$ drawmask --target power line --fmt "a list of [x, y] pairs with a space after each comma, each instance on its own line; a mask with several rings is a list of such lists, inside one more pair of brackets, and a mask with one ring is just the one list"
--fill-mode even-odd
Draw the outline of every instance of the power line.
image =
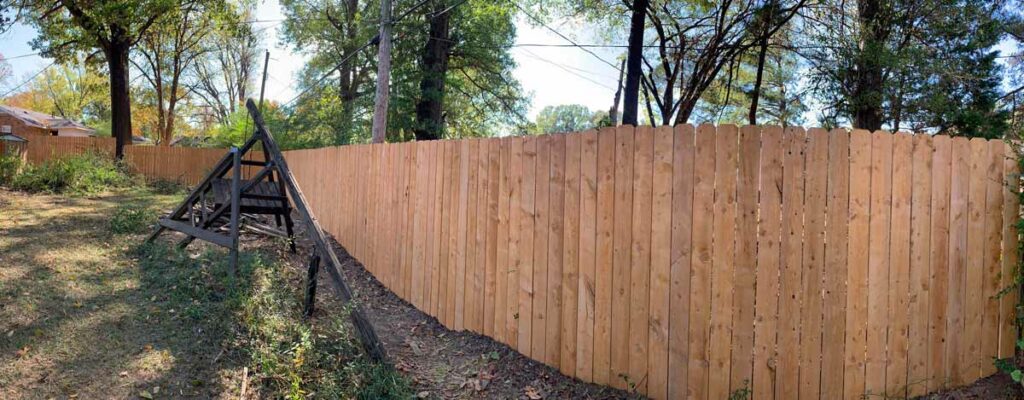
[[517, 0], [511, 0], [511, 3], [528, 17], [545, 28], [554, 33], [574, 46], [579, 48], [611, 67], [617, 71], [619, 70], [619, 66], [608, 61], [587, 48], [581, 46], [573, 40], [560, 32], [552, 28], [539, 18], [535, 16], [518, 4]]
[[[528, 56], [557, 67], [573, 75], [597, 85], [613, 91], [617, 89], [611, 87], [591, 78], [574, 71], [571, 69], [577, 69], [544, 58], [526, 49], [522, 49]], [[592, 72], [578, 69], [579, 71], [593, 74]]]
[[54, 62], [52, 62], [25, 81], [8, 91], [1, 95], [0, 94], [0, 98], [5, 98], [33, 80], [54, 65]]

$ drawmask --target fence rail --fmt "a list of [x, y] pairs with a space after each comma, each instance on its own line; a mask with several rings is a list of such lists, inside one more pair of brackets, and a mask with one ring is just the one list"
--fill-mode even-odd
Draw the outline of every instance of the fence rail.
[[[172, 181], [188, 185], [198, 184], [215, 166], [218, 161], [225, 155], [227, 149], [153, 146], [126, 146], [125, 151], [125, 161], [135, 172], [152, 179]], [[244, 156], [248, 160], [263, 160], [263, 153], [259, 151], [251, 151]], [[247, 177], [253, 175], [259, 168], [245, 165], [242, 172]]]
[[752, 127], [683, 125], [674, 128], [622, 127], [576, 134], [339, 147], [287, 152], [288, 161], [322, 224], [387, 287], [452, 329], [480, 332], [574, 377], [622, 388], [632, 385], [654, 398], [722, 399], [747, 386], [756, 399], [854, 399], [866, 394], [913, 395], [964, 384], [994, 372], [993, 358], [1011, 356], [1016, 336], [1014, 317], [1015, 292], [999, 298], [1017, 263], [1017, 168], [1004, 142], [941, 136]]

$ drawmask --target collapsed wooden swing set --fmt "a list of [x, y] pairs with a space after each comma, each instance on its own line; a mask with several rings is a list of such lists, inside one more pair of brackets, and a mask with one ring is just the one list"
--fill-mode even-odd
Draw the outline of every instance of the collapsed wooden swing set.
[[[158, 226], [145, 242], [152, 242], [166, 230], [178, 231], [186, 236], [177, 245], [184, 248], [197, 238], [229, 249], [229, 271], [237, 276], [240, 231], [243, 223], [254, 232], [289, 238], [291, 252], [297, 252], [294, 236], [293, 206], [305, 228], [305, 233], [312, 242], [313, 248], [309, 256], [304, 313], [310, 317], [314, 309], [317, 274], [323, 261], [337, 292], [346, 304], [353, 301], [351, 290], [342, 277], [339, 260], [318, 222], [309, 210], [306, 200], [289, 169], [282, 152], [267, 127], [257, 106], [250, 98], [246, 106], [254, 122], [254, 134], [240, 147], [232, 147], [210, 172], [169, 215], [160, 218]], [[386, 353], [360, 306], [352, 303], [350, 318], [356, 333], [370, 358], [379, 361], [386, 361]], [[245, 157], [258, 144], [262, 147], [263, 160], [255, 160]], [[247, 179], [243, 179], [242, 167], [260, 167]], [[276, 228], [262, 222], [256, 216], [274, 216]], [[280, 232], [283, 223], [285, 233]]]

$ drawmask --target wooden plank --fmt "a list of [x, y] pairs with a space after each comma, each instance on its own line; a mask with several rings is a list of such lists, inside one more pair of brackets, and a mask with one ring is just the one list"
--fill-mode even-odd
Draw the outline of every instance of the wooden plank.
[[465, 140], [460, 142], [461, 148], [459, 185], [457, 238], [455, 288], [454, 287], [455, 303], [453, 326], [454, 331], [466, 329], [466, 322], [467, 274], [468, 268], [467, 263], [471, 263], [470, 227], [476, 222], [473, 217], [475, 193], [473, 184], [475, 176], [475, 170], [473, 166], [476, 160], [476, 151], [473, 141]]
[[688, 393], [695, 399], [708, 399], [709, 365], [709, 340], [711, 304], [711, 282], [713, 247], [714, 190], [715, 178], [716, 152], [715, 145], [716, 131], [713, 125], [702, 124], [697, 129], [696, 135], [692, 233], [692, 249], [689, 320], [689, 338]]
[[779, 279], [781, 260], [781, 229], [784, 145], [782, 128], [777, 126], [766, 126], [762, 131], [760, 168], [761, 172], [759, 191], [761, 195], [759, 207], [757, 268], [756, 277], [755, 308], [754, 358], [752, 388], [754, 399], [775, 399], [776, 343], [778, 324], [778, 313]]
[[434, 141], [428, 144], [429, 167], [427, 186], [428, 184], [427, 199], [427, 230], [425, 240], [425, 258], [430, 272], [427, 291], [428, 295], [427, 313], [436, 317], [437, 313], [436, 309], [438, 302], [439, 279], [438, 262], [438, 244], [440, 236], [439, 224], [440, 186], [442, 169], [439, 163], [443, 157], [442, 148], [443, 142]]
[[448, 306], [450, 297], [448, 289], [449, 273], [449, 261], [451, 229], [451, 216], [454, 215], [451, 195], [452, 177], [452, 160], [454, 156], [454, 142], [445, 140], [442, 144], [444, 151], [444, 156], [441, 161], [442, 170], [441, 183], [441, 205], [440, 234], [438, 238], [438, 261], [437, 266], [439, 274], [438, 281], [438, 295], [437, 318], [443, 325], [448, 326]]
[[984, 305], [984, 281], [986, 237], [985, 229], [988, 177], [988, 168], [991, 162], [988, 142], [982, 138], [975, 138], [969, 141], [970, 149], [968, 199], [966, 263], [965, 268], [964, 307], [963, 312], [964, 330], [963, 347], [961, 353], [961, 382], [965, 384], [980, 378], [981, 363], [990, 363], [991, 360], [982, 360], [981, 346]]
[[[1004, 202], [1002, 228], [1002, 246], [1003, 256], [1001, 261], [1000, 288], [1010, 288], [1014, 283], [1014, 274], [1020, 262], [1020, 257], [1018, 244], [1019, 233], [1016, 226], [1020, 217], [1020, 171], [1017, 159], [1019, 155], [1007, 143], [1004, 147], [1003, 171], [1004, 185], [1002, 192]], [[999, 343], [999, 358], [1009, 358], [1015, 355], [1016, 343], [1019, 336], [1016, 327], [1019, 292], [1015, 290], [1010, 290], [1000, 298]]]
[[428, 310], [427, 303], [427, 297], [429, 293], [429, 273], [426, 260], [425, 238], [427, 230], [427, 213], [428, 207], [427, 200], [428, 192], [426, 183], [429, 176], [429, 160], [427, 155], [428, 145], [415, 145], [416, 157], [416, 166], [412, 172], [415, 178], [413, 203], [409, 205], [413, 210], [413, 235], [411, 239], [412, 252], [410, 261], [413, 297], [419, 310]]
[[473, 287], [471, 299], [473, 303], [472, 310], [472, 322], [473, 332], [484, 333], [483, 325], [484, 319], [484, 296], [486, 277], [487, 246], [488, 204], [489, 172], [488, 161], [490, 157], [487, 139], [477, 139], [478, 149], [477, 180], [477, 206], [475, 218], [477, 221], [474, 233], [475, 238], [474, 245], [475, 249], [473, 263]]
[[450, 198], [449, 239], [447, 271], [447, 284], [446, 325], [451, 329], [455, 328], [457, 295], [456, 286], [457, 286], [459, 257], [462, 253], [459, 246], [460, 240], [460, 232], [464, 232], [464, 209], [461, 198], [463, 193], [462, 188], [462, 170], [463, 160], [466, 156], [464, 144], [459, 142], [451, 142], [451, 149], [453, 154], [450, 160], [451, 165], [449, 194]]
[[968, 226], [970, 179], [971, 166], [970, 145], [965, 137], [955, 137], [952, 141], [952, 154], [950, 196], [950, 226], [947, 306], [946, 377], [950, 383], [957, 386], [965, 384], [967, 366], [964, 365], [965, 336], [964, 332], [966, 289], [966, 276], [968, 265]]
[[931, 206], [929, 280], [930, 284], [929, 299], [929, 315], [928, 356], [929, 372], [928, 391], [934, 391], [946, 387], [947, 365], [945, 346], [947, 335], [946, 331], [949, 281], [948, 277], [949, 259], [951, 182], [952, 154], [951, 137], [942, 135], [934, 137]]
[[233, 241], [231, 237], [226, 235], [216, 233], [212, 231], [195, 227], [190, 224], [165, 218], [159, 218], [159, 224], [165, 228], [177, 231], [226, 248], [233, 248]]
[[908, 358], [909, 344], [910, 268], [911, 216], [912, 182], [913, 175], [912, 162], [902, 162], [908, 160], [912, 160], [913, 148], [912, 136], [906, 133], [895, 133], [893, 136], [892, 157], [894, 161], [892, 167], [892, 189], [890, 233], [890, 257], [888, 313], [889, 328], [888, 337], [888, 361], [886, 371], [886, 394], [890, 396], [906, 397], [908, 392]]
[[518, 265], [517, 269], [520, 275], [519, 317], [518, 336], [518, 351], [528, 356], [532, 355], [532, 346], [534, 299], [534, 255], [535, 191], [537, 156], [537, 140], [534, 136], [526, 139], [523, 149], [521, 197], [520, 240]]
[[634, 128], [630, 126], [621, 126], [616, 130], [615, 149], [615, 191], [613, 247], [611, 337], [611, 386], [621, 389], [627, 388], [629, 382], [635, 382], [636, 377], [629, 377], [629, 356], [630, 274], [632, 222], [632, 187], [634, 148]]
[[509, 249], [510, 245], [509, 232], [509, 205], [511, 197], [510, 181], [510, 139], [505, 138], [499, 140], [499, 171], [498, 194], [498, 215], [496, 259], [494, 317], [494, 337], [498, 342], [507, 343], [507, 324], [509, 283]]
[[800, 300], [802, 260], [803, 218], [804, 209], [803, 205], [806, 140], [806, 133], [802, 128], [788, 127], [784, 133], [785, 151], [783, 161], [782, 225], [782, 261], [780, 275], [778, 349], [778, 370], [785, 372], [777, 377], [776, 398], [783, 399], [797, 398], [799, 390], [799, 374], [791, 372], [799, 370], [799, 346]]
[[589, 130], [581, 135], [580, 152], [579, 225], [579, 274], [577, 331], [576, 368], [575, 376], [585, 381], [594, 381], [594, 350], [596, 299], [597, 229], [597, 196], [598, 180], [597, 176], [598, 150], [598, 132]]
[[729, 393], [735, 393], [750, 388], [753, 377], [752, 372], [753, 361], [755, 290], [757, 242], [757, 226], [758, 193], [761, 139], [761, 128], [756, 126], [745, 126], [740, 129], [737, 192], [735, 263], [733, 280], [735, 286], [733, 302], [734, 307], [732, 337], [732, 355]]
[[544, 358], [547, 364], [560, 369], [562, 305], [563, 270], [564, 236], [564, 201], [566, 135], [551, 135], [550, 148], [551, 152], [548, 187], [549, 193], [548, 219], [549, 223], [547, 230], [547, 282], [545, 338], [545, 344], [546, 354]]
[[629, 282], [630, 282], [628, 347], [629, 355], [629, 363], [628, 376], [636, 391], [647, 394], [649, 330], [651, 247], [654, 134], [653, 126], [637, 127], [634, 134], [632, 190], [632, 222]]
[[463, 299], [463, 329], [479, 333], [477, 321], [478, 295], [479, 283], [476, 274], [480, 267], [477, 263], [477, 256], [479, 249], [477, 242], [477, 229], [480, 221], [478, 217], [480, 184], [479, 170], [480, 150], [480, 139], [468, 139], [469, 149], [468, 175], [467, 222], [465, 232], [464, 278]]
[[865, 374], [868, 309], [867, 310], [870, 233], [872, 141], [870, 132], [863, 130], [853, 130], [850, 136], [850, 187], [848, 238], [847, 303], [844, 379], [844, 400], [860, 399], [865, 393]]
[[514, 349], [518, 348], [520, 308], [520, 298], [523, 294], [521, 284], [522, 265], [520, 260], [523, 253], [520, 249], [520, 234], [524, 216], [524, 212], [522, 204], [523, 154], [525, 140], [522, 138], [512, 138], [510, 144], [509, 209], [509, 250], [508, 301], [508, 310], [506, 314], [506, 330], [507, 344]]
[[560, 339], [559, 368], [562, 373], [569, 376], [576, 376], [576, 366], [578, 342], [579, 290], [580, 210], [580, 180], [581, 146], [582, 134], [571, 134], [566, 137], [565, 154], [564, 199], [563, 211], [565, 216], [564, 225], [562, 272], [561, 322], [559, 335]]
[[675, 399], [685, 397], [688, 388], [689, 338], [690, 269], [692, 256], [691, 245], [692, 234], [695, 144], [694, 129], [692, 125], [675, 126], [673, 149], [671, 243], [670, 266], [669, 345], [667, 398]]
[[825, 261], [825, 236], [828, 174], [829, 134], [825, 129], [810, 129], [807, 133], [808, 144], [805, 159], [806, 164], [804, 205], [805, 209], [803, 259], [801, 298], [799, 393], [800, 398], [820, 398], [822, 340], [823, 280]]
[[725, 371], [731, 371], [731, 360], [733, 309], [733, 295], [735, 267], [736, 199], [738, 164], [738, 131], [736, 125], [719, 125], [716, 137], [715, 191], [713, 224], [714, 228], [713, 252], [711, 278], [711, 310], [709, 354], [710, 365], [708, 397], [713, 399], [729, 397], [730, 377]]
[[489, 146], [488, 153], [487, 167], [488, 175], [487, 203], [486, 246], [485, 275], [483, 299], [483, 325], [482, 330], [483, 334], [492, 337], [496, 336], [494, 327], [495, 315], [496, 278], [497, 266], [498, 229], [499, 209], [499, 189], [500, 143], [499, 139], [490, 139], [483, 142]]
[[989, 148], [990, 157], [988, 161], [985, 182], [986, 186], [985, 239], [982, 304], [984, 312], [981, 330], [982, 336], [980, 340], [981, 347], [979, 356], [975, 359], [980, 365], [980, 377], [988, 376], [996, 372], [993, 360], [999, 356], [999, 317], [1000, 309], [999, 298], [1001, 274], [1001, 248], [1004, 200], [1003, 195], [1004, 188], [1003, 165], [1005, 144], [997, 139], [985, 143]]
[[596, 249], [597, 253], [595, 271], [595, 311], [593, 377], [595, 383], [606, 385], [618, 378], [611, 374], [611, 361], [612, 291], [614, 214], [616, 149], [614, 128], [601, 129], [598, 134], [596, 210], [597, 214], [596, 227]]
[[442, 294], [442, 277], [444, 272], [442, 264], [443, 254], [441, 249], [445, 237], [442, 232], [445, 214], [444, 210], [444, 176], [445, 172], [444, 161], [447, 156], [445, 142], [437, 140], [433, 145], [435, 149], [434, 167], [435, 171], [434, 178], [434, 189], [432, 205], [433, 225], [430, 241], [432, 262], [434, 272], [432, 292], [432, 316], [440, 317], [440, 309], [443, 303]]
[[850, 158], [850, 136], [845, 129], [835, 129], [829, 133], [827, 216], [825, 239], [824, 294], [822, 320], [823, 325], [821, 365], [821, 386], [820, 397], [828, 399], [838, 399], [843, 397], [843, 376], [845, 340], [847, 258], [849, 212]]
[[535, 169], [535, 194], [533, 256], [533, 281], [532, 334], [531, 357], [546, 364], [551, 362], [547, 359], [546, 346], [547, 304], [548, 292], [547, 288], [548, 280], [547, 270], [548, 264], [548, 236], [551, 212], [549, 195], [552, 145], [552, 138], [550, 134], [537, 137], [537, 159]]
[[649, 397], [663, 399], [668, 398], [670, 300], [672, 227], [672, 209], [674, 133], [672, 127], [658, 127], [655, 133], [653, 147], [653, 172], [650, 259], [651, 258], [649, 323], [643, 324], [648, 326], [648, 389], [647, 393]]
[[908, 308], [909, 316], [908, 337], [911, 338], [908, 349], [908, 396], [919, 396], [927, 393], [928, 367], [928, 325], [930, 286], [929, 272], [931, 241], [930, 237], [932, 160], [933, 149], [931, 135], [913, 135], [911, 208], [910, 227], [909, 303]]
[[869, 260], [868, 279], [868, 321], [865, 390], [867, 395], [879, 395], [885, 393], [885, 373], [887, 361], [887, 348], [888, 316], [890, 233], [892, 189], [892, 135], [882, 130], [872, 134], [872, 159]]

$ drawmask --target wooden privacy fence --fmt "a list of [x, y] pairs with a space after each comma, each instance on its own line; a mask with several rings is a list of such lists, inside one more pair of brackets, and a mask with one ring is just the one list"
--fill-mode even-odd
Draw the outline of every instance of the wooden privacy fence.
[[[229, 149], [218, 148], [164, 147], [160, 146], [126, 146], [125, 151], [125, 162], [137, 173], [152, 179], [172, 181], [188, 185], [198, 184], [225, 155]], [[244, 156], [248, 160], [263, 160], [263, 153], [259, 151], [251, 151]], [[246, 176], [250, 176], [256, 173], [259, 167], [245, 166], [242, 173]]]
[[1016, 294], [995, 296], [1008, 282], [1017, 261], [1017, 233], [1012, 225], [1018, 217], [1016, 166], [1004, 142], [941, 136], [752, 127], [683, 125], [673, 128], [622, 127], [578, 134], [338, 147], [287, 152], [288, 161], [323, 225], [386, 286], [451, 329], [480, 332], [574, 377], [622, 388], [632, 385], [654, 398], [726, 399], [730, 393], [749, 387], [755, 399], [855, 399], [865, 394], [914, 395], [967, 383], [994, 372], [993, 358], [1011, 356], [1016, 336], [1013, 319]]
[[29, 135], [24, 138], [28, 141], [26, 150], [28, 162], [34, 164], [41, 163], [49, 159], [91, 152], [103, 153], [113, 155], [115, 148], [115, 138], [77, 137], [68, 137], [33, 135]]

